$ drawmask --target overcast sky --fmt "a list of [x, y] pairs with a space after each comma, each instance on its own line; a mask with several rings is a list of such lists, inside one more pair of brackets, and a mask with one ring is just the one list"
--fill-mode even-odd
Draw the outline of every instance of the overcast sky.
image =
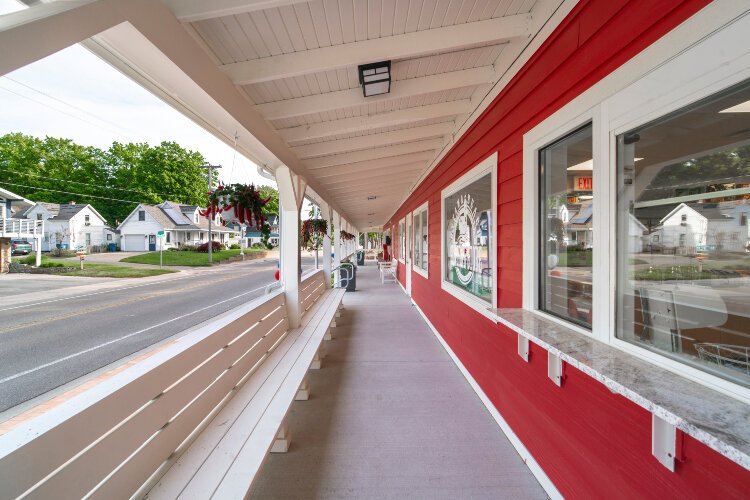
[[[255, 164], [240, 154], [234, 155], [234, 150], [119, 72], [81, 46], [73, 46], [0, 78], [0, 135], [16, 132], [42, 137], [47, 136], [68, 138], [77, 143], [106, 149], [114, 142], [146, 142], [154, 146], [163, 141], [173, 141], [187, 149], [199, 151], [211, 164], [222, 164], [221, 178], [225, 182], [257, 183], [268, 184], [273, 182], [258, 176]], [[15, 0], [0, 0], [0, 15], [20, 8]], [[12, 189], [22, 195], [22, 188]]]

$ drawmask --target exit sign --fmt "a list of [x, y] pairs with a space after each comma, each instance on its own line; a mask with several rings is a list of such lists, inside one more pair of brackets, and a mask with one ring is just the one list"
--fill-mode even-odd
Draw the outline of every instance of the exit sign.
[[593, 177], [587, 177], [575, 176], [574, 179], [574, 190], [581, 191], [593, 191]]

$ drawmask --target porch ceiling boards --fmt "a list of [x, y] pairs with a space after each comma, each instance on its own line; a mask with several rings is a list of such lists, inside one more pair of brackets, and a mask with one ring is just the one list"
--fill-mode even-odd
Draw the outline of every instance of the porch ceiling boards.
[[[561, 0], [162, 0], [218, 66], [240, 88], [251, 105], [279, 135], [307, 169], [307, 174], [319, 180], [350, 222], [360, 229], [382, 225], [461, 127], [543, 24]], [[390, 94], [365, 98], [358, 80], [357, 65], [392, 59], [392, 85]]]

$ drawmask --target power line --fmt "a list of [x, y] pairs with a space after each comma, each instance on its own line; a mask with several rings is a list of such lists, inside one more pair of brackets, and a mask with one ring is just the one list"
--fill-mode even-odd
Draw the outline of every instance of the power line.
[[109, 189], [132, 192], [141, 194], [162, 196], [171, 198], [176, 196], [163, 193], [154, 193], [142, 191], [134, 189], [120, 188], [93, 184], [65, 179], [54, 178], [37, 174], [16, 171], [4, 168], [0, 168], [0, 171], [3, 171], [20, 175], [30, 176], [40, 178], [61, 182], [66, 182], [105, 189]]
[[100, 196], [57, 190], [32, 186], [4, 181], [0, 179], [0, 184], [2, 184], [32, 189], [40, 191], [45, 191], [84, 197], [100, 199], [118, 202], [136, 204], [150, 204], [148, 203], [139, 201], [127, 200], [118, 199]]
[[[102, 127], [102, 123], [94, 123], [79, 116], [77, 116], [66, 111], [28, 96], [2, 86], [0, 86], [0, 89], [20, 97], [31, 101], [42, 106], [44, 106], [63, 114], [86, 123], [95, 127]], [[109, 131], [115, 133], [120, 133], [115, 130], [108, 127], [104, 127], [109, 129]]]

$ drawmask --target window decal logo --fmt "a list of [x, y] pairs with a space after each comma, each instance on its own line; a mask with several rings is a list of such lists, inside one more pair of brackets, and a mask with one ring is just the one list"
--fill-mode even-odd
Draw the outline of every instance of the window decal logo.
[[452, 236], [454, 245], [460, 249], [463, 249], [463, 254], [457, 257], [457, 261], [460, 265], [455, 266], [454, 270], [457, 278], [462, 285], [466, 286], [470, 284], [474, 277], [475, 269], [478, 269], [477, 254], [474, 248], [474, 244], [477, 239], [479, 228], [479, 219], [473, 198], [469, 194], [458, 197], [451, 222], [450, 235]]

